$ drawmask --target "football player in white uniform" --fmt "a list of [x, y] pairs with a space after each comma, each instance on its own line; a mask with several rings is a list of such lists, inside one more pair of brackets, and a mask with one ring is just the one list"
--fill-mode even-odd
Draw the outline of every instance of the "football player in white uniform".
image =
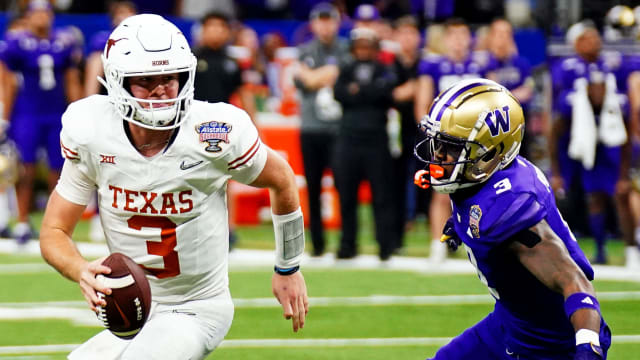
[[151, 284], [153, 307], [149, 321], [132, 341], [122, 340], [105, 331], [75, 350], [69, 358], [105, 358], [105, 353], [95, 354], [107, 348], [117, 359], [202, 359], [222, 341], [232, 323], [233, 309], [228, 287], [228, 211], [226, 205], [226, 186], [229, 179], [270, 190], [276, 245], [275, 271], [272, 281], [273, 293], [282, 305], [285, 318], [292, 319], [294, 332], [303, 327], [308, 307], [306, 285], [298, 266], [304, 247], [303, 222], [294, 175], [287, 162], [261, 142], [256, 129], [245, 111], [224, 103], [212, 104], [193, 100], [193, 85], [196, 61], [183, 34], [174, 25], [157, 15], [142, 14], [125, 19], [111, 34], [103, 53], [105, 80], [101, 81], [108, 91], [108, 96], [94, 95], [71, 104], [62, 118], [61, 147], [66, 160], [59, 182], [49, 201], [42, 224], [40, 241], [43, 258], [65, 276], [78, 283], [91, 309], [106, 304], [95, 292], [111, 292], [96, 280], [96, 275], [111, 271], [98, 260], [87, 262], [73, 244], [71, 234], [93, 192], [97, 189], [100, 214], [110, 251], [125, 253], [146, 270]]

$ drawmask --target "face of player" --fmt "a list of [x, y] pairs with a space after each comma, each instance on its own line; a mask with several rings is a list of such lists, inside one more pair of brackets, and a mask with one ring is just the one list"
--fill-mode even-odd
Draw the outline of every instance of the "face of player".
[[231, 33], [229, 26], [224, 20], [216, 18], [211, 18], [204, 23], [202, 27], [202, 35], [201, 40], [202, 44], [209, 47], [213, 49], [218, 49], [225, 45], [229, 41]]
[[444, 170], [444, 177], [449, 178], [454, 170], [455, 166], [454, 162], [458, 161], [460, 155], [462, 150], [462, 145], [460, 144], [451, 143], [446, 141], [439, 141], [435, 140], [434, 143], [432, 153], [433, 160], [442, 163], [441, 166]]
[[420, 35], [418, 31], [415, 27], [405, 25], [397, 28], [394, 32], [394, 40], [399, 43], [403, 51], [409, 53], [414, 52], [418, 49], [420, 42]]
[[449, 56], [456, 60], [461, 61], [468, 53], [471, 42], [471, 35], [469, 30], [467, 26], [461, 25], [453, 25], [455, 26], [450, 26], [446, 29], [445, 36], [444, 40], [447, 47]]
[[594, 29], [589, 29], [576, 40], [575, 45], [575, 49], [577, 54], [586, 59], [590, 61], [594, 61], [597, 57], [600, 51], [601, 47], [601, 41], [599, 33]]
[[325, 17], [319, 17], [311, 21], [311, 29], [313, 33], [318, 39], [321, 43], [331, 43], [335, 37], [337, 33], [339, 24], [337, 20], [329, 16]]
[[37, 32], [50, 29], [52, 24], [53, 18], [53, 13], [48, 10], [41, 10], [33, 10], [29, 12], [26, 18], [30, 28]]
[[[150, 76], [134, 76], [129, 78], [130, 89], [133, 96], [140, 99], [151, 100], [165, 100], [175, 98], [178, 96], [179, 88], [179, 75], [176, 73], [172, 74], [165, 74]], [[163, 103], [155, 104], [154, 102], [153, 107], [157, 108], [174, 105], [172, 103]], [[150, 104], [145, 102], [139, 104], [145, 108], [149, 108]]]
[[489, 34], [489, 46], [490, 50], [496, 57], [500, 59], [504, 59], [508, 57], [512, 52], [514, 44], [513, 43], [513, 37], [511, 25], [505, 21], [495, 21], [491, 26], [491, 30]]

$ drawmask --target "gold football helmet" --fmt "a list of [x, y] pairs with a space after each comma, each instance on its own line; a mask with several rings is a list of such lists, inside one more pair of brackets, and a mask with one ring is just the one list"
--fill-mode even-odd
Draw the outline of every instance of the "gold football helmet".
[[421, 121], [419, 128], [422, 139], [418, 139], [414, 151], [415, 156], [426, 164], [425, 169], [417, 172], [414, 180], [417, 185], [424, 188], [431, 186], [438, 192], [449, 193], [484, 182], [492, 176], [495, 172], [508, 166], [518, 154], [524, 134], [524, 117], [522, 108], [517, 99], [504, 87], [490, 80], [477, 78], [460, 81], [440, 94], [433, 102], [428, 112]]

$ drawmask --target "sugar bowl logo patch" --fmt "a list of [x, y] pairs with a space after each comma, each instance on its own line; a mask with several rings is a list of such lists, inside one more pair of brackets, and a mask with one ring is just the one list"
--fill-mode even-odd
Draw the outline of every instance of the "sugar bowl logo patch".
[[480, 236], [479, 223], [482, 216], [482, 211], [479, 205], [473, 205], [470, 210], [469, 219], [469, 226], [474, 237], [479, 238]]
[[214, 121], [198, 124], [195, 129], [199, 136], [199, 141], [209, 143], [205, 150], [211, 152], [218, 152], [222, 150], [220, 146], [219, 147], [220, 142], [229, 143], [228, 136], [232, 129], [231, 125], [225, 123]]

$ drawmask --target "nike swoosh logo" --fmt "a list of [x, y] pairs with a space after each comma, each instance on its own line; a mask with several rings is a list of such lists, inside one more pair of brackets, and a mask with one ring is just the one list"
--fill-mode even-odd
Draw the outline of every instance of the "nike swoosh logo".
[[201, 160], [193, 163], [187, 164], [186, 164], [184, 160], [180, 165], [180, 169], [183, 170], [187, 170], [196, 166], [204, 162]]
[[117, 301], [114, 301], [114, 303], [118, 312], [119, 312], [124, 322], [124, 328], [126, 329], [130, 328], [131, 325], [130, 322], [121, 309], [118, 304]]

